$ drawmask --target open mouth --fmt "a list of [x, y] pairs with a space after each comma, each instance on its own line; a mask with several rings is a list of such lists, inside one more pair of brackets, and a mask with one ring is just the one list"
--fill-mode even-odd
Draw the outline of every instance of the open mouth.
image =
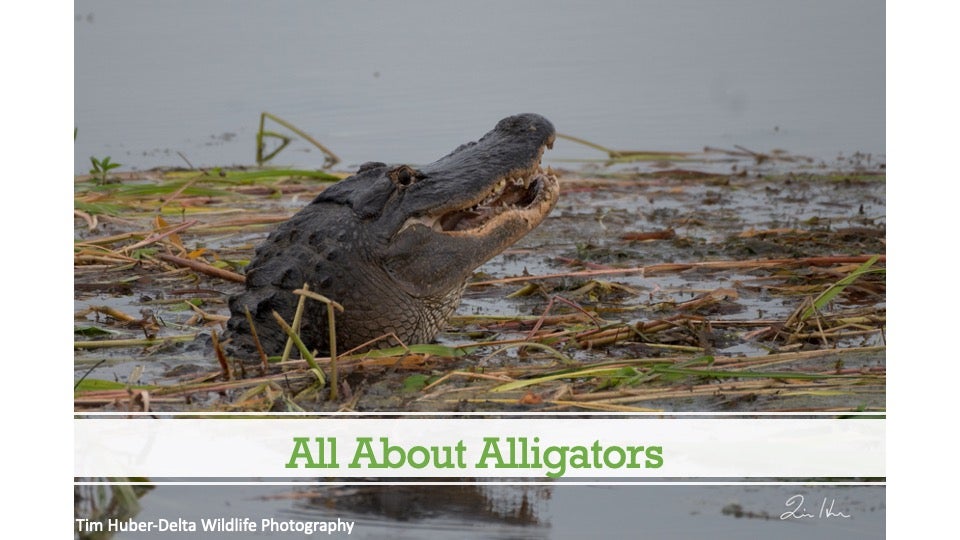
[[498, 227], [509, 221], [525, 221], [524, 229], [529, 230], [539, 224], [555, 204], [559, 194], [559, 182], [555, 173], [549, 168], [541, 168], [541, 159], [545, 150], [552, 148], [555, 138], [552, 133], [546, 142], [541, 145], [527, 167], [515, 169], [502, 176], [484, 192], [480, 192], [458, 206], [452, 206], [429, 213], [408, 218], [400, 228], [400, 232], [410, 227], [420, 225], [438, 233], [450, 235], [484, 235], [489, 229]]
[[468, 231], [481, 227], [503, 213], [520, 212], [537, 207], [546, 196], [548, 184], [556, 183], [558, 178], [549, 171], [545, 171], [537, 165], [532, 169], [515, 173], [501, 179], [477, 202], [469, 207], [449, 211], [440, 216], [430, 224], [434, 230], [445, 232]]

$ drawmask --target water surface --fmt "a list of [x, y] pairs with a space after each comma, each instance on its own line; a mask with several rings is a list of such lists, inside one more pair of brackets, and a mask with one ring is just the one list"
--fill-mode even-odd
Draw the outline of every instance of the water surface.
[[[75, 170], [86, 173], [90, 156], [109, 156], [129, 168], [186, 165], [179, 153], [195, 166], [252, 164], [260, 112], [268, 111], [294, 123], [340, 155], [346, 169], [367, 160], [424, 163], [489, 130], [501, 117], [524, 111], [538, 112], [553, 120], [560, 131], [620, 149], [683, 150], [740, 145], [762, 153], [777, 148], [826, 160], [856, 152], [885, 153], [885, 5], [871, 0], [772, 2], [765, 0], [649, 2], [621, 1], [518, 2], [252, 1], [132, 1], [78, 0], [75, 4]], [[319, 168], [323, 155], [299, 141], [279, 156], [277, 163]], [[602, 157], [597, 152], [562, 140], [549, 159]]]
[[[412, 488], [393, 486], [313, 488], [309, 490], [280, 486], [160, 486], [143, 497], [144, 510], [134, 519], [144, 521], [229, 517], [274, 518], [280, 521], [354, 521], [353, 538], [437, 539], [448, 538], [480, 539], [511, 538], [545, 539], [590, 538], [736, 539], [745, 538], [777, 538], [785, 540], [828, 538], [845, 540], [883, 538], [886, 527], [885, 486], [564, 486], [546, 487], [513, 487], [485, 488], [441, 487], [423, 488], [426, 495], [404, 499]], [[216, 534], [210, 536], [241, 538], [305, 538], [304, 533], [259, 532]], [[142, 538], [203, 538], [200, 533], [119, 533], [115, 540]], [[787, 504], [797, 494], [803, 495], [803, 506], [812, 517], [780, 519], [784, 512], [796, 509], [797, 499]], [[820, 515], [823, 504], [850, 517]], [[483, 490], [498, 490], [497, 500], [483, 500]], [[405, 506], [421, 509], [415, 516], [403, 513]]]

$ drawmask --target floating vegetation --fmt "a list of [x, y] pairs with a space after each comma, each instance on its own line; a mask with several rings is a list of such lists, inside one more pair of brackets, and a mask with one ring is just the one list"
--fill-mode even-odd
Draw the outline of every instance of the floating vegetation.
[[[278, 224], [346, 174], [284, 169], [224, 169], [115, 172], [75, 179], [75, 409], [183, 411], [405, 410], [668, 411], [686, 410], [803, 411], [883, 410], [885, 406], [885, 194], [882, 170], [860, 170], [853, 174], [799, 172], [746, 174], [739, 164], [726, 173], [670, 168], [640, 171], [611, 168], [595, 172], [563, 172], [561, 201], [553, 214], [524, 240], [483, 267], [469, 284], [460, 310], [436, 343], [318, 354], [297, 343], [298, 328], [309, 321], [283, 321], [290, 329], [290, 349], [280, 357], [231, 358], [224, 333], [228, 297], [240, 290], [254, 247]], [[590, 143], [614, 160], [681, 161], [694, 168], [694, 154], [611, 151]], [[297, 292], [306, 301], [323, 301], [305, 287]], [[399, 343], [387, 335], [372, 346]], [[341, 306], [329, 301], [329, 321]], [[742, 160], [762, 161], [739, 148]]]
[[[267, 112], [261, 112], [259, 127], [256, 138], [257, 144], [256, 163], [261, 166], [272, 159], [292, 141], [290, 137], [264, 128], [267, 118], [296, 134], [320, 150], [325, 156], [324, 168], [329, 168], [337, 164], [341, 160], [334, 153], [321, 143], [289, 122]], [[280, 140], [280, 144], [270, 152], [266, 153], [265, 139], [274, 138]]]

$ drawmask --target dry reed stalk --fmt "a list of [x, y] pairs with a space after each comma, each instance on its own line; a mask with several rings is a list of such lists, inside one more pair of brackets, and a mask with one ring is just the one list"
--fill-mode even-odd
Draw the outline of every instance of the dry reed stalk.
[[130, 339], [106, 340], [78, 341], [74, 341], [74, 349], [80, 349], [116, 348], [123, 347], [137, 347], [158, 345], [158, 344], [179, 342], [192, 340], [196, 338], [196, 334], [191, 334], [187, 335], [173, 336], [162, 338]]
[[100, 255], [82, 254], [83, 253], [75, 255], [74, 260], [74, 265], [91, 262], [94, 263], [100, 263], [113, 268], [119, 264], [128, 264], [135, 263], [136, 259], [124, 257], [107, 255]]
[[175, 265], [188, 268], [198, 272], [222, 279], [239, 283], [245, 283], [245, 277], [237, 273], [215, 267], [206, 263], [199, 261], [180, 257], [164, 253], [156, 254], [157, 258]]
[[199, 223], [197, 220], [192, 220], [181, 224], [161, 233], [153, 233], [143, 240], [134, 244], [120, 248], [118, 252], [122, 254], [127, 254], [136, 249], [152, 244], [169, 236], [174, 235]]
[[256, 349], [261, 360], [261, 372], [265, 374], [268, 364], [268, 358], [260, 342], [252, 316], [247, 306], [244, 306], [245, 315], [251, 330], [251, 335]]
[[220, 366], [225, 379], [230, 380], [233, 378], [226, 356], [220, 345], [220, 344], [217, 332], [214, 330], [211, 334], [212, 341], [215, 354]]

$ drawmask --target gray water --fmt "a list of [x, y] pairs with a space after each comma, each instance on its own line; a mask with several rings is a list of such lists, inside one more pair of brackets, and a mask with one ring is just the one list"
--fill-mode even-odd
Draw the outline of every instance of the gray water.
[[[144, 509], [133, 519], [143, 522], [183, 519], [199, 523], [204, 518], [248, 517], [258, 523], [265, 517], [284, 521], [354, 521], [353, 538], [431, 539], [455, 538], [472, 539], [524, 538], [537, 540], [595, 538], [727, 539], [770, 538], [793, 540], [830, 538], [847, 540], [884, 538], [886, 526], [885, 486], [558, 486], [542, 488], [504, 487], [496, 489], [507, 492], [503, 518], [494, 517], [496, 502], [490, 502], [453, 514], [443, 510], [463, 492], [448, 488], [449, 498], [443, 498], [444, 488], [437, 490], [419, 516], [402, 516], [403, 499], [390, 502], [393, 486], [366, 488], [314, 488], [310, 498], [300, 489], [287, 486], [159, 486], [141, 499]], [[301, 533], [266, 532], [260, 530], [244, 533], [117, 533], [115, 540], [143, 538], [201, 538], [209, 536], [236, 538], [310, 538]], [[525, 490], [530, 506], [523, 519], [516, 518], [517, 508], [509, 508]], [[370, 491], [366, 505], [351, 505], [353, 489]], [[807, 517], [782, 516], [786, 511], [811, 515]], [[821, 507], [833, 508], [831, 514], [822, 513]]]
[[[343, 169], [368, 160], [421, 163], [434, 160], [465, 141], [479, 137], [504, 116], [529, 110], [549, 117], [561, 132], [619, 149], [687, 151], [738, 145], [760, 152], [778, 149], [826, 160], [856, 152], [885, 154], [885, 5], [874, 0], [782, 2], [766, 0], [641, 2], [637, 1], [414, 1], [140, 1], [76, 0], [75, 5], [75, 171], [87, 172], [90, 156], [109, 156], [129, 169], [187, 165], [204, 166], [253, 164], [260, 112], [268, 111], [295, 124], [340, 155]], [[321, 167], [323, 156], [300, 140], [279, 155], [276, 164]], [[561, 140], [548, 156], [551, 160], [605, 157], [594, 150]]]

